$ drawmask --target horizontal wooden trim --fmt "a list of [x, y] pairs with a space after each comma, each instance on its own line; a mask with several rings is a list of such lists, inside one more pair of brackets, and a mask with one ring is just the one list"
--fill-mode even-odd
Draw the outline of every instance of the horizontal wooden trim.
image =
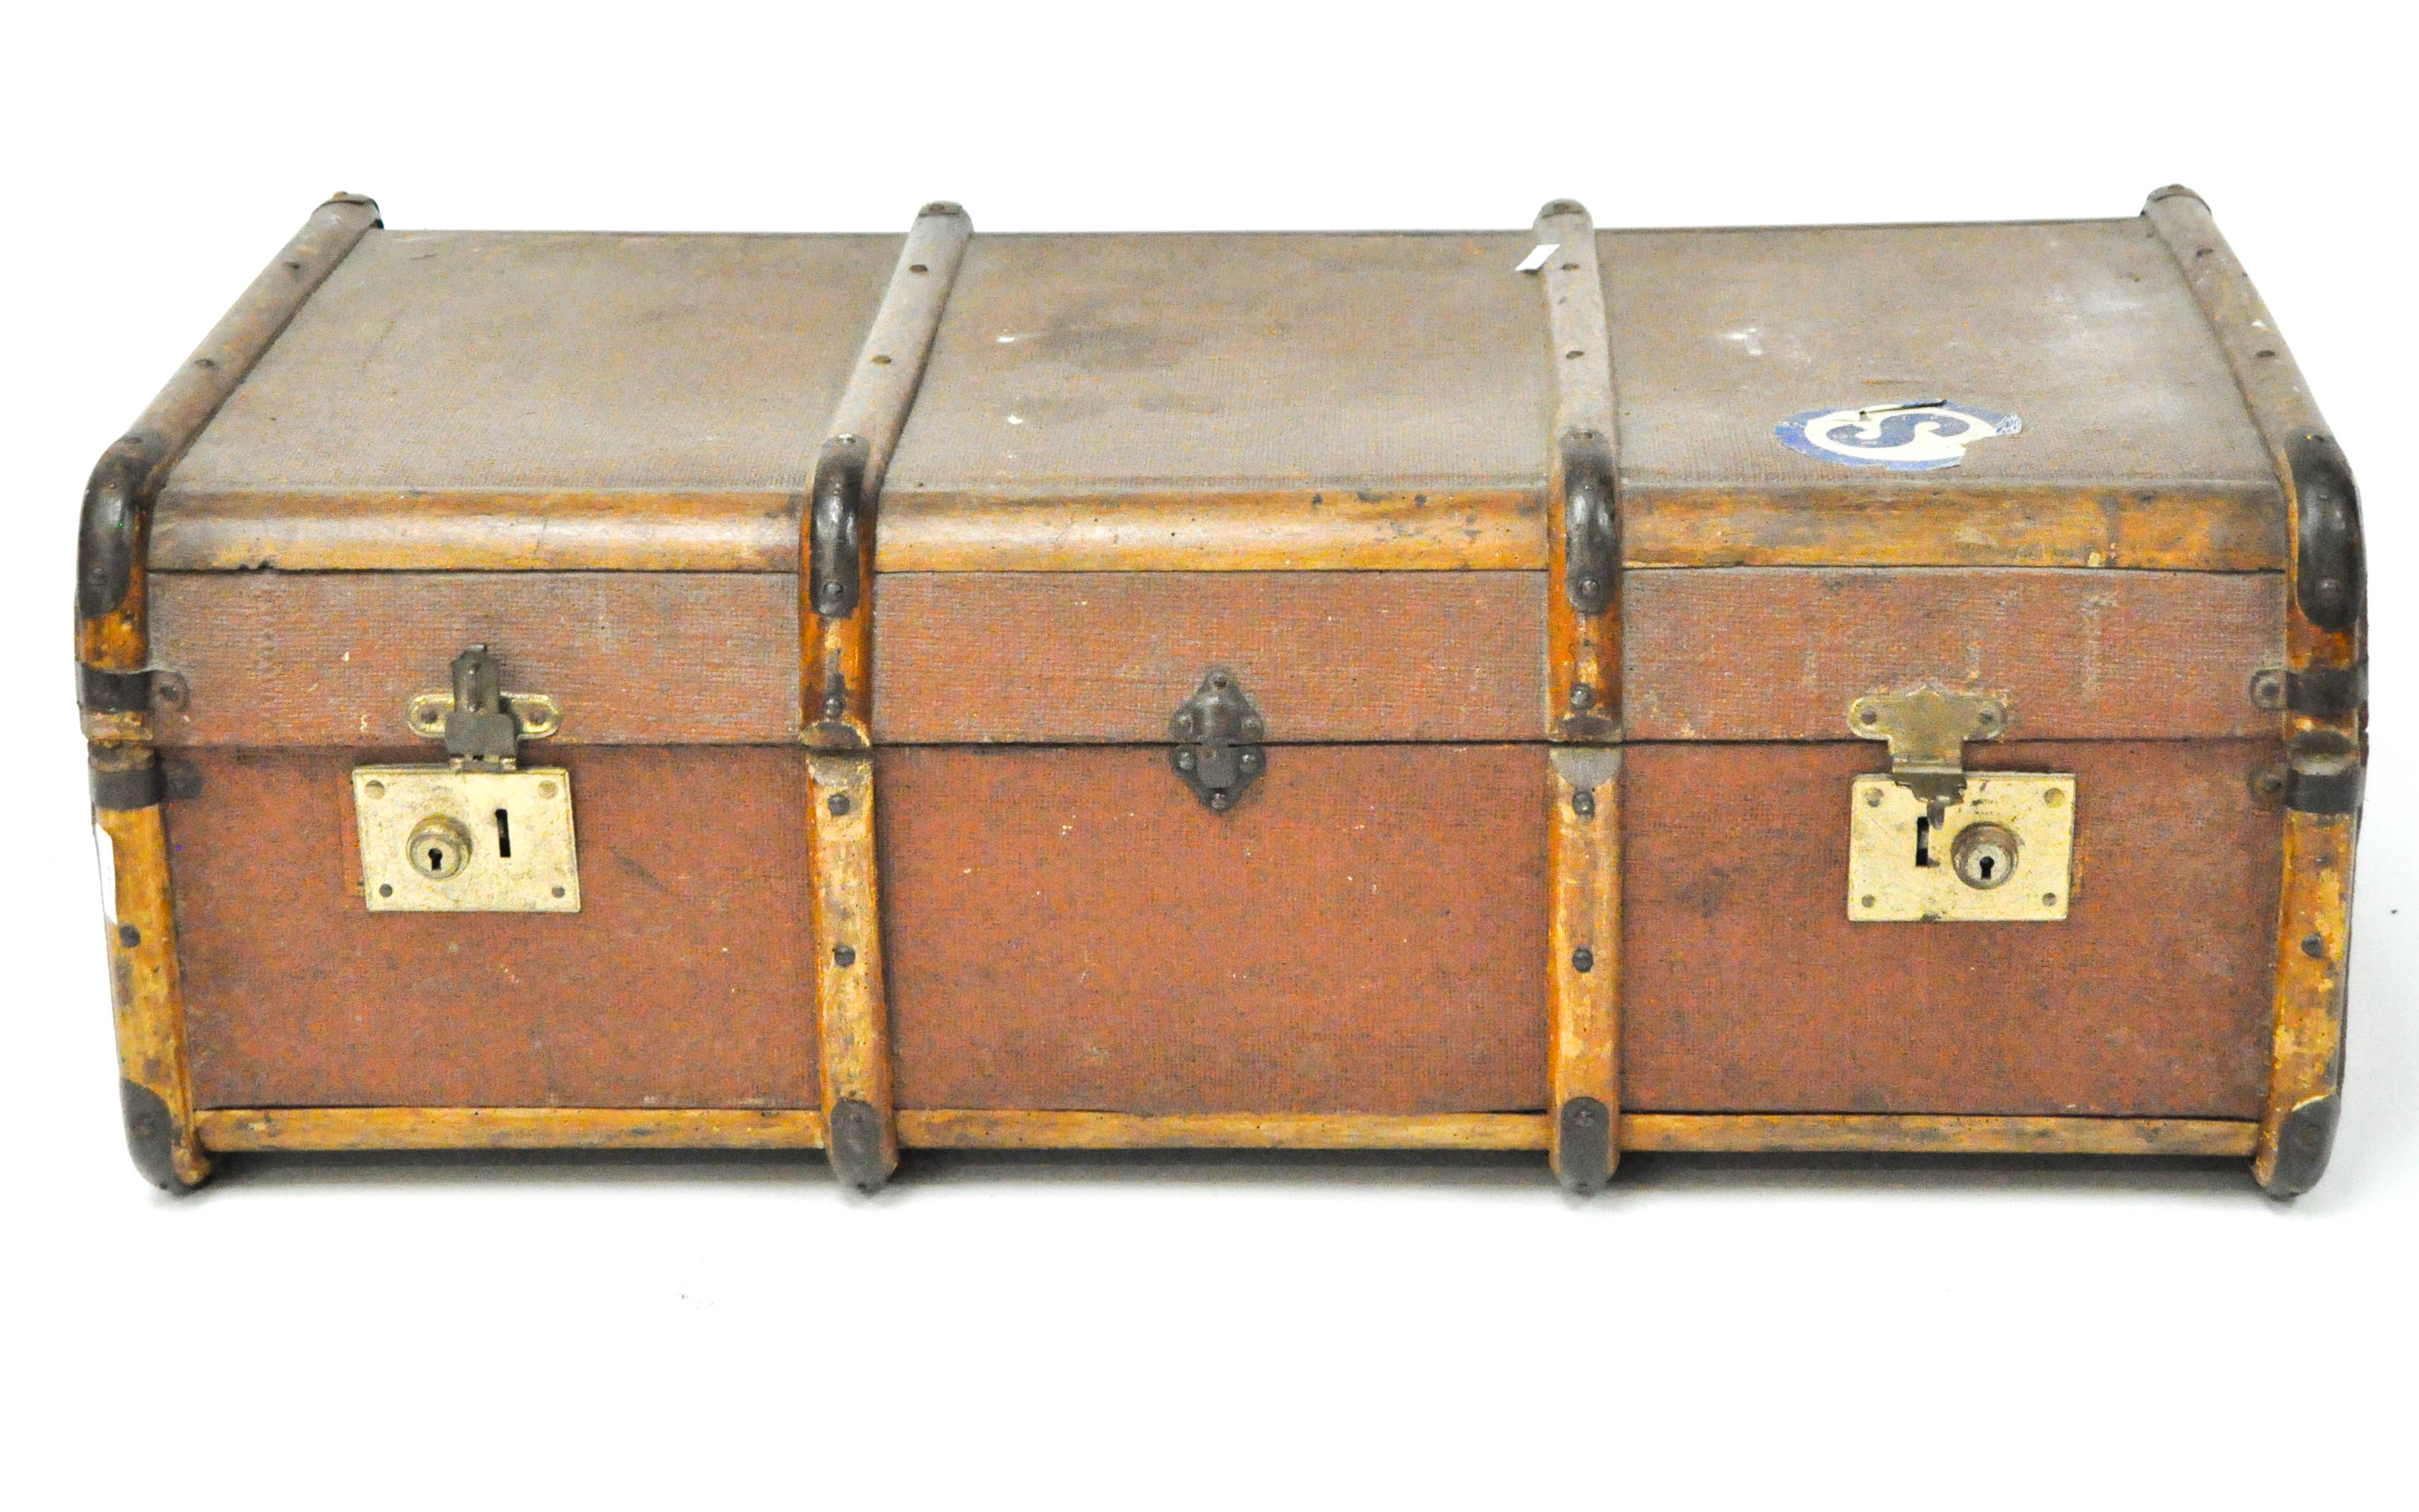
[[798, 545], [797, 495], [773, 491], [747, 492], [326, 489], [193, 492], [171, 487], [160, 501], [149, 552], [154, 571], [513, 571], [795, 572]]
[[874, 561], [877, 572], [1383, 570], [1541, 569], [1546, 560], [1543, 477], [1535, 486], [1416, 488], [1301, 487], [1275, 489], [1021, 489], [974, 495], [892, 489], [883, 498]]
[[473, 1149], [818, 1149], [824, 1147], [824, 1119], [815, 1110], [385, 1107], [346, 1108], [216, 1109], [196, 1113], [197, 1133], [204, 1148], [221, 1152]]
[[[377, 1107], [295, 1109], [211, 1109], [194, 1115], [200, 1143], [213, 1152], [562, 1149], [816, 1149], [824, 1147], [823, 1117], [812, 1110]], [[2244, 1120], [2035, 1117], [1628, 1113], [1620, 1118], [1621, 1149], [1640, 1151], [2034, 1153], [2248, 1157], [2258, 1125]], [[1114, 1113], [1010, 1110], [901, 1110], [896, 1117], [902, 1146], [948, 1149], [1348, 1149], [1544, 1150], [1550, 1122], [1544, 1114], [1355, 1115], [1342, 1114], [1144, 1116]]]
[[[1532, 486], [1043, 489], [940, 494], [895, 485], [883, 498], [876, 533], [877, 572], [964, 572], [1544, 569], [1548, 552], [1543, 482]], [[2210, 571], [2281, 571], [2286, 563], [2282, 507], [2274, 485], [1840, 485], [1805, 488], [1650, 486], [1632, 482], [1621, 506], [1626, 566], [2073, 566]], [[796, 571], [798, 495], [778, 491], [399, 489], [193, 490], [169, 487], [159, 504], [149, 558], [153, 571]]]
[[1268, 1115], [1230, 1114], [1145, 1116], [1114, 1113], [1008, 1110], [901, 1110], [897, 1116], [901, 1144], [914, 1147], [968, 1149], [1367, 1149], [1544, 1150], [1548, 1139], [1548, 1119], [1542, 1114], [1466, 1114], [1423, 1115], [1313, 1114]]
[[1752, 1152], [1822, 1151], [2249, 1156], [2258, 1126], [2249, 1121], [2215, 1119], [1894, 1115], [1626, 1114], [1620, 1120], [1622, 1149], [1643, 1151]]
[[2098, 484], [1894, 484], [1864, 482], [1795, 488], [1642, 486], [1631, 481], [1623, 501], [1623, 561], [1630, 567], [1784, 566], [1974, 566], [2097, 567], [2234, 572], [2280, 571], [2285, 566], [2284, 510], [2274, 484], [2156, 484], [2128, 488]]

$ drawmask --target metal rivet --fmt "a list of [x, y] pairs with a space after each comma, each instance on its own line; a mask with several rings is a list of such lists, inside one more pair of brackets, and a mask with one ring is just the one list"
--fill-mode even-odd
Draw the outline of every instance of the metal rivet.
[[1595, 697], [1594, 690], [1585, 684], [1574, 685], [1569, 697], [1569, 705], [1576, 710], [1584, 710], [1592, 706]]
[[540, 796], [546, 798], [554, 798], [558, 794], [558, 787], [553, 781], [544, 781], [539, 784], [538, 792]]
[[2057, 807], [2063, 804], [2065, 795], [2062, 789], [2051, 788], [2044, 791], [2042, 800], [2045, 806]]
[[1867, 807], [1880, 807], [1883, 801], [1883, 793], [1877, 788], [1868, 790], [1866, 796]]
[[1570, 1123], [1577, 1128], [1592, 1128], [1595, 1120], [1594, 1110], [1584, 1106], [1569, 1108], [1566, 1115]]
[[1264, 723], [1258, 717], [1246, 717], [1242, 721], [1242, 732], [1248, 735], [1256, 736], [1264, 733]]
[[382, 797], [385, 793], [385, 786], [381, 781], [371, 779], [364, 784], [364, 795], [374, 799]]
[[1878, 722], [1878, 711], [1869, 707], [1859, 714], [1859, 722], [1866, 725], [1872, 725]]
[[1874, 895], [1868, 894], [1861, 897], [1859, 901], [1862, 907], [1870, 909], [1875, 906], [1876, 899]]
[[1233, 800], [1231, 793], [1225, 790], [1215, 790], [1210, 794], [1210, 804], [1213, 810], [1222, 811], [1230, 807]]
[[1596, 810], [1596, 803], [1592, 790], [1582, 790], [1574, 794], [1572, 803], [1573, 812], [1581, 817], [1593, 817]]
[[138, 928], [131, 924], [121, 924], [118, 929], [117, 935], [121, 947], [128, 949], [135, 949], [141, 944], [142, 936]]
[[1580, 579], [1580, 587], [1582, 594], [1593, 594], [1597, 592], [1600, 586], [1599, 580], [1593, 577], [1585, 577]]
[[1176, 756], [1176, 766], [1181, 771], [1189, 772], [1194, 770], [1196, 764], [1195, 754], [1190, 750], [1179, 750]]
[[2043, 907], [2054, 907], [2058, 900], [2055, 893], [2044, 893], [2042, 897], [2042, 903]]
[[845, 816], [850, 812], [852, 805], [849, 796], [844, 794], [834, 794], [828, 801], [829, 811], [836, 816]]
[[1260, 753], [1253, 751], [1244, 751], [1239, 757], [1240, 766], [1246, 772], [1257, 770], [1261, 763]]
[[852, 947], [845, 945], [839, 945], [833, 949], [833, 958], [836, 964], [841, 967], [849, 967], [855, 964], [857, 955]]
[[393, 886], [389, 884], [381, 884], [378, 889], [380, 897], [392, 897], [393, 890]]
[[560, 885], [551, 887], [551, 896], [557, 899], [561, 899], [566, 896], [566, 888]]
[[842, 694], [831, 694], [824, 699], [823, 708], [824, 715], [826, 719], [840, 719], [845, 713], [845, 700]]
[[2282, 672], [2274, 669], [2266, 669], [2254, 673], [2249, 685], [2249, 696], [2256, 708], [2267, 711], [2282, 710], [2286, 702], [2286, 682]]
[[1581, 975], [1591, 972], [1595, 964], [1595, 958], [1592, 951], [1586, 948], [1580, 948], [1573, 951], [1571, 962], [1573, 968]]
[[2312, 959], [2323, 961], [2326, 957], [2325, 943], [2319, 935], [2314, 933], [2303, 936], [2300, 943], [2300, 948], [2304, 955]]

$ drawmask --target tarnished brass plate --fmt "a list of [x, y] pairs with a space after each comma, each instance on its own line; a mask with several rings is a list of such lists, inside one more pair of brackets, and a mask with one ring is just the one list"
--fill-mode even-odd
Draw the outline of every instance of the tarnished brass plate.
[[1964, 773], [1963, 799], [1939, 806], [1936, 823], [1927, 801], [1891, 776], [1877, 774], [1856, 779], [1851, 798], [1847, 910], [1851, 921], [2053, 921], [2067, 918], [2072, 886], [2075, 781], [2070, 774]]
[[372, 912], [578, 912], [581, 906], [570, 782], [566, 770], [547, 766], [503, 772], [457, 771], [445, 764], [360, 766], [351, 772], [366, 906]]

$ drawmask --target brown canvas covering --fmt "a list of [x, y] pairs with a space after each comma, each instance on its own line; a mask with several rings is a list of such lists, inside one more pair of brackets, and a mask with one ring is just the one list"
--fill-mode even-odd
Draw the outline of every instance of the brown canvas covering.
[[[2288, 858], [2322, 844], [2288, 822], [2284, 670], [2309, 661], [2292, 543], [2303, 504], [2188, 249], [2156, 217], [2023, 224], [1592, 233], [1610, 357], [1554, 339], [1528, 233], [975, 236], [955, 266], [873, 508], [867, 686], [879, 887], [877, 1036], [902, 1129], [976, 1139], [956, 1113], [1379, 1119], [1391, 1138], [1535, 1146], [1533, 1126], [1418, 1119], [1563, 1117], [1592, 1096], [1646, 1117], [1755, 1114], [2235, 1120], [2173, 1134], [2177, 1149], [2279, 1138], [2271, 1050]], [[836, 970], [815, 913], [806, 757], [840, 727], [800, 702], [802, 542], [827, 422], [879, 353], [877, 313], [920, 243], [900, 238], [368, 231], [275, 338], [162, 482], [147, 554], [150, 660], [183, 679], [149, 728], [202, 781], [167, 810], [195, 1107], [839, 1109], [816, 1012]], [[509, 685], [555, 697], [562, 730], [529, 754], [575, 771], [585, 910], [570, 918], [364, 913], [344, 773], [362, 762], [429, 757], [403, 713], [467, 644], [493, 645]], [[2006, 740], [1966, 748], [1973, 767], [2075, 775], [2072, 913], [2058, 924], [1851, 924], [1841, 905], [1849, 782], [1889, 763], [1845, 723], [1851, 700], [1929, 680], [2002, 698]], [[1609, 777], [1549, 776], [1547, 751], [1571, 742], [1564, 505], [1572, 363], [1610, 361], [1620, 556], [1601, 709]], [[1897, 472], [1812, 459], [1774, 436], [1793, 412], [1939, 396], [2023, 418], [1948, 470]], [[1232, 813], [1209, 810], [1170, 769], [1170, 717], [1211, 667], [1227, 669], [1265, 716], [1266, 771]], [[1557, 809], [1581, 791], [1609, 806], [1614, 931], [1549, 959]], [[1617, 983], [1611, 1082], [1581, 1097], [1548, 1023], [1589, 970]], [[979, 1138], [1117, 1142], [1111, 1125], [1034, 1124]]]

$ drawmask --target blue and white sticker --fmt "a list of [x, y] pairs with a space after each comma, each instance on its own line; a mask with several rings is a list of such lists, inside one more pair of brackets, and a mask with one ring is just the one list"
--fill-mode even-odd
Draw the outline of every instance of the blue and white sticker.
[[1984, 439], [2020, 434], [2022, 418], [1939, 399], [1925, 399], [1887, 405], [1818, 409], [1794, 414], [1776, 427], [1775, 435], [1793, 450], [1820, 460], [1902, 471], [1931, 471], [1959, 466], [1968, 445]]

